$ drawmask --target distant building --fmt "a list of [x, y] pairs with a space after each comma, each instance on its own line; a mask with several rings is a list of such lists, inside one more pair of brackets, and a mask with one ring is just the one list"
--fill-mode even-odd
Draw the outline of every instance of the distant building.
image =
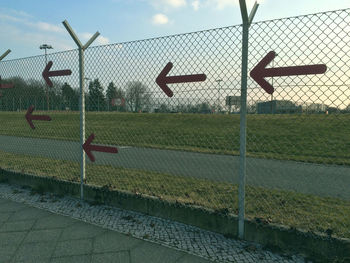
[[327, 110], [327, 105], [323, 104], [315, 103], [310, 103], [312, 104], [307, 104], [302, 106], [303, 112], [310, 113], [325, 113]]
[[263, 102], [257, 103], [257, 113], [260, 114], [283, 114], [296, 113], [300, 113], [301, 111], [301, 106], [296, 106], [293, 102], [286, 100], [271, 100], [273, 101]]

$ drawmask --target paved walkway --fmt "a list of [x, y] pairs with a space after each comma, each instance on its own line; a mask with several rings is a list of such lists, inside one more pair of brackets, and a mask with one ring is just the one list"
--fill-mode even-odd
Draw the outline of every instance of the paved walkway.
[[[226, 155], [214, 154], [207, 154], [188, 152], [132, 147], [121, 147], [117, 146], [119, 151], [117, 155], [106, 153], [94, 152], [96, 159], [95, 165], [105, 165], [165, 173], [173, 175], [189, 176], [223, 182], [238, 183], [239, 179], [239, 157]], [[247, 184], [272, 189], [278, 189], [321, 196], [333, 197], [350, 200], [350, 192], [347, 187], [350, 185], [350, 167], [339, 165], [325, 165], [299, 162], [257, 158], [253, 158], [247, 157]], [[79, 162], [80, 158], [80, 147], [79, 142], [45, 139], [29, 138], [0, 135], [0, 149], [6, 152], [36, 156], [41, 156], [54, 159], [73, 161]], [[88, 158], [86, 162], [91, 163]]]
[[76, 263], [83, 262], [99, 262], [103, 263], [114, 262], [126, 263], [147, 262], [170, 262], [183, 263], [187, 262], [196, 263], [208, 261], [199, 257], [193, 256], [180, 251], [142, 240], [138, 239], [110, 230], [64, 216], [59, 215], [24, 204], [15, 202], [0, 197], [0, 263], [15, 262], [62, 262], [67, 263], [72, 262]]

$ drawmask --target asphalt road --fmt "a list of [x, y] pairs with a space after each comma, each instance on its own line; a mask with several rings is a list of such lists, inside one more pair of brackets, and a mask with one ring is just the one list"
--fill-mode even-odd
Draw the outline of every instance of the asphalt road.
[[[223, 182], [238, 183], [239, 173], [239, 158], [236, 156], [197, 153], [178, 151], [131, 147], [120, 147], [116, 146], [119, 150], [118, 154], [112, 154], [93, 152], [96, 158], [95, 164], [100, 165], [110, 165], [118, 167], [133, 168], [151, 171], [162, 172], [167, 174], [189, 176]], [[247, 158], [247, 174], [246, 181], [248, 185], [259, 186], [272, 189], [280, 189], [324, 196], [338, 197], [343, 199], [350, 200], [350, 167], [333, 165], [325, 165], [287, 161], [274, 160], [254, 158]], [[5, 136], [0, 136], [0, 150], [7, 152], [46, 157], [56, 159], [75, 161], [80, 161], [79, 147], [79, 143], [66, 141]]]

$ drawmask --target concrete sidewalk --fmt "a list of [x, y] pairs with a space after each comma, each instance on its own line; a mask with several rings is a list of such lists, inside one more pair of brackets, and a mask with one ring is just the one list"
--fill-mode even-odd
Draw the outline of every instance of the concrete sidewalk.
[[128, 263], [147, 262], [167, 262], [182, 263], [189, 262], [193, 263], [202, 262], [210, 262], [202, 258], [190, 255], [180, 251], [142, 240], [138, 239], [67, 217], [59, 215], [23, 204], [0, 198], [0, 263], [15, 262], [62, 262], [67, 263], [72, 262], [76, 263], [83, 262], [99, 262], [103, 263], [114, 262]]

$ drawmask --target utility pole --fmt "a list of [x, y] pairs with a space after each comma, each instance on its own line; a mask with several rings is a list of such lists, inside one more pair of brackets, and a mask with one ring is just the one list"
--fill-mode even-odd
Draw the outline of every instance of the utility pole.
[[[46, 50], [45, 51], [45, 68], [47, 65], [47, 49], [53, 49], [53, 47], [51, 45], [43, 44], [38, 48]], [[47, 105], [47, 109], [49, 112], [49, 100], [48, 85], [46, 85], [46, 91]]]
[[219, 114], [220, 108], [220, 90], [221, 86], [220, 83], [224, 80], [220, 79], [217, 79], [216, 81], [218, 84], [218, 96], [217, 100], [218, 112]]

